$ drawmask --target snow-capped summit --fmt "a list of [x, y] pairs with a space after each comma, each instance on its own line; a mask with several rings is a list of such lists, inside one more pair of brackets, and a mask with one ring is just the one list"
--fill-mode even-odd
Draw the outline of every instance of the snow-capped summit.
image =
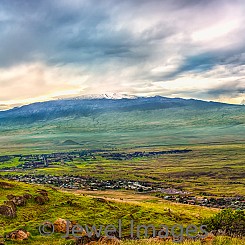
[[115, 93], [109, 92], [108, 93], [98, 94], [94, 94], [84, 95], [73, 98], [74, 99], [133, 99], [137, 98], [137, 96], [124, 94], [119, 93]]

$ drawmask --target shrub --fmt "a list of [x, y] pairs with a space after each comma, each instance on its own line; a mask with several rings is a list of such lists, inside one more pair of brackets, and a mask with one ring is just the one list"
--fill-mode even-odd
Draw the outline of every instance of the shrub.
[[245, 234], [245, 212], [242, 210], [225, 209], [208, 219], [204, 220], [203, 224], [208, 226], [207, 227], [208, 231], [212, 231], [215, 233], [222, 232], [227, 235], [232, 236], [236, 235], [240, 236], [244, 236]]

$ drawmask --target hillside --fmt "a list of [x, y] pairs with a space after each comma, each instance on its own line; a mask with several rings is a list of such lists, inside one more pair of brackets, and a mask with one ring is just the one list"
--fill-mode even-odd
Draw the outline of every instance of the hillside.
[[[30, 236], [26, 242], [20, 244], [72, 244], [73, 240], [67, 241], [59, 237], [63, 234], [57, 232], [51, 236], [41, 236], [38, 231], [39, 225], [48, 220], [53, 223], [59, 218], [68, 219], [71, 221], [90, 226], [94, 224], [97, 225], [118, 224], [118, 219], [122, 219], [123, 235], [127, 237], [129, 224], [131, 219], [135, 220], [135, 224], [150, 224], [159, 225], [164, 224], [170, 226], [179, 223], [185, 226], [190, 223], [198, 225], [203, 218], [209, 217], [218, 211], [212, 209], [176, 204], [172, 204], [166, 201], [159, 201], [152, 197], [141, 199], [137, 201], [128, 201], [127, 199], [107, 198], [92, 196], [81, 195], [65, 192], [51, 188], [38, 185], [29, 185], [21, 183], [0, 180], [0, 194], [1, 204], [11, 198], [11, 195], [22, 197], [25, 196], [26, 200], [17, 206], [16, 217], [5, 217], [0, 214], [0, 221], [2, 225], [0, 231], [0, 235], [6, 236], [9, 233], [18, 229], [22, 229], [30, 233]], [[43, 203], [37, 198], [43, 195], [47, 197]], [[229, 244], [243, 244], [241, 239], [235, 243], [226, 243]], [[138, 244], [138, 243], [124, 241], [125, 244]], [[12, 244], [11, 240], [7, 239], [6, 244]], [[188, 244], [200, 244], [198, 243], [185, 243]], [[137, 194], [133, 197], [137, 200]], [[218, 245], [223, 243], [214, 243]], [[143, 242], [139, 244], [144, 244], [144, 240]]]
[[54, 119], [70, 117], [95, 117], [104, 113], [121, 112], [121, 113], [125, 112], [148, 111], [172, 108], [190, 109], [194, 110], [198, 109], [225, 108], [231, 108], [235, 109], [242, 106], [214, 102], [209, 102], [191, 99], [169, 98], [158, 96], [154, 97], [143, 97], [114, 99], [114, 98], [86, 98], [63, 99], [51, 101], [34, 103], [20, 107], [18, 107], [5, 111], [0, 111], [0, 121], [1, 125], [27, 123], [33, 123], [39, 121], [46, 121]]
[[18, 151], [24, 148], [27, 150], [33, 149], [40, 150], [44, 149], [57, 150], [65, 150], [68, 146], [62, 142], [75, 142], [78, 144], [70, 145], [69, 143], [69, 148], [75, 148], [82, 144], [84, 148], [93, 149], [98, 148], [129, 147], [155, 145], [168, 145], [208, 143], [239, 142], [244, 142], [245, 107], [214, 102], [208, 102], [197, 100], [188, 100], [177, 98], [168, 98], [157, 96], [155, 97], [139, 97], [135, 98], [107, 99], [103, 98], [87, 99], [82, 98], [51, 101], [33, 104], [0, 112], [0, 151]]

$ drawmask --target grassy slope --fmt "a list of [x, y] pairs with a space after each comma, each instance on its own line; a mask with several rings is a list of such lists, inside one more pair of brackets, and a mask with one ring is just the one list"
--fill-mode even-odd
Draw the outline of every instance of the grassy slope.
[[[192, 223], [193, 224], [198, 224], [202, 218], [208, 217], [216, 212], [214, 209], [201, 208], [196, 206], [178, 205], [166, 202], [155, 203], [149, 200], [135, 202], [126, 202], [112, 201], [108, 200], [104, 202], [95, 197], [79, 195], [75, 195], [71, 193], [56, 191], [48, 187], [44, 187], [49, 193], [50, 201], [46, 204], [41, 206], [30, 200], [25, 207], [18, 207], [17, 213], [17, 217], [13, 219], [5, 218], [1, 215], [0, 220], [1, 225], [0, 234], [12, 231], [19, 228], [24, 228], [32, 234], [31, 240], [34, 241], [39, 238], [38, 229], [39, 224], [47, 220], [54, 221], [58, 218], [63, 218], [75, 221], [82, 225], [84, 224], [91, 225], [95, 224], [100, 225], [113, 224], [117, 225], [118, 219], [122, 219], [123, 225], [123, 231], [128, 229], [130, 220], [134, 219], [135, 223], [142, 224], [149, 224], [151, 223], [155, 225], [166, 224], [170, 226], [177, 223], [185, 225]], [[21, 195], [25, 193], [29, 193], [35, 196], [37, 189], [44, 188], [36, 185], [31, 185], [15, 182], [11, 182], [15, 186], [7, 189], [1, 187], [0, 198], [0, 204], [6, 199], [6, 195], [10, 194]], [[68, 200], [72, 200], [73, 205], [66, 204]]]
[[[185, 228], [187, 224], [199, 224], [202, 218], [208, 217], [217, 212], [216, 210], [191, 206], [171, 204], [165, 201], [160, 203], [155, 203], [149, 200], [136, 201], [132, 202], [109, 201], [101, 202], [98, 198], [90, 196], [76, 195], [70, 193], [58, 191], [45, 187], [49, 194], [50, 199], [49, 203], [41, 206], [29, 200], [27, 206], [23, 207], [18, 207], [16, 218], [10, 219], [0, 216], [0, 235], [21, 228], [25, 229], [31, 233], [29, 240], [24, 242], [16, 242], [8, 241], [7, 244], [36, 244], [49, 245], [54, 244], [58, 245], [71, 243], [60, 238], [61, 234], [56, 234], [50, 237], [44, 237], [39, 235], [38, 226], [44, 221], [48, 220], [54, 222], [59, 217], [75, 221], [82, 225], [86, 224], [89, 225], [95, 224], [100, 225], [115, 224], [117, 227], [117, 220], [122, 218], [124, 235], [129, 227], [129, 221], [133, 218], [136, 224], [152, 224], [156, 225], [165, 224], [169, 226], [178, 223], [183, 224]], [[8, 182], [15, 186], [8, 189], [1, 188], [0, 195], [1, 204], [5, 200], [7, 194], [21, 195], [25, 193], [35, 194], [37, 190], [44, 187], [35, 185], [28, 185], [16, 182]], [[218, 245], [225, 244], [229, 245], [244, 244], [244, 240], [217, 237], [214, 244]], [[124, 245], [150, 244], [161, 244], [152, 240], [144, 240], [140, 241], [122, 241]], [[193, 241], [183, 243], [187, 245], [197, 245], [202, 243]], [[70, 207], [66, 202], [71, 199], [74, 204]], [[165, 244], [173, 244], [169, 242]]]
[[218, 108], [198, 110], [188, 108], [167, 109], [147, 111], [115, 112], [109, 112], [95, 116], [66, 118], [40, 122], [29, 125], [2, 127], [0, 129], [0, 154], [4, 154], [12, 152], [19, 153], [34, 151], [55, 151], [80, 148], [77, 144], [73, 146], [61, 144], [67, 140], [72, 140], [79, 143], [84, 148], [88, 148], [92, 149], [99, 148], [110, 148], [117, 147], [122, 148], [129, 147], [155, 145], [193, 145], [201, 143], [213, 143], [244, 142], [245, 132], [244, 134], [245, 111], [244, 107], [236, 108]]

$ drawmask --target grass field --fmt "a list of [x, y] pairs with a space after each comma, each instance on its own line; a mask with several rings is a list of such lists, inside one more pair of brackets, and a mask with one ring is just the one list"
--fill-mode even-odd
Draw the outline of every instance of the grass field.
[[[94, 114], [83, 116], [74, 115], [69, 117], [64, 117], [51, 120], [39, 120], [32, 123], [12, 124], [0, 124], [0, 154], [14, 153], [18, 153], [22, 154], [32, 152], [63, 151], [82, 148], [87, 149], [112, 149], [117, 148], [121, 149], [140, 146], [140, 147], [157, 146], [163, 147], [166, 146], [171, 147], [175, 145], [191, 145], [206, 144], [210, 145], [217, 144], [244, 143], [245, 133], [244, 129], [245, 115], [244, 107], [215, 107], [205, 108], [182, 107], [178, 108], [168, 108], [156, 110], [138, 110], [113, 112], [107, 111], [100, 114]], [[78, 144], [73, 145], [67, 145], [63, 143], [67, 140], [72, 140]], [[31, 115], [29, 119], [33, 119]]]
[[[244, 161], [245, 157], [244, 144], [225, 144], [223, 145], [200, 145], [192, 146], [158, 147], [132, 148], [124, 149], [125, 152], [140, 151], [179, 149], [191, 149], [191, 152], [184, 154], [169, 154], [156, 157], [150, 157], [136, 158], [129, 160], [107, 160], [99, 155], [94, 159], [89, 159], [85, 161], [80, 159], [63, 164], [59, 163], [50, 167], [38, 169], [14, 172], [14, 174], [30, 173], [39, 174], [37, 173], [57, 175], [70, 174], [75, 174], [83, 176], [95, 177], [101, 179], [126, 179], [138, 181], [145, 181], [159, 183], [164, 186], [169, 186], [192, 192], [197, 195], [217, 195], [228, 196], [245, 195], [245, 168]], [[8, 162], [0, 163], [0, 169], [9, 166], [18, 166], [18, 158], [13, 158]], [[3, 175], [10, 172], [0, 172]]]
[[[12, 219], [0, 216], [2, 225], [0, 231], [1, 234], [9, 232], [15, 229], [23, 228], [31, 232], [33, 237], [38, 237], [38, 226], [43, 222], [47, 220], [53, 222], [58, 218], [63, 218], [78, 222], [80, 224], [94, 225], [118, 224], [118, 219], [122, 219], [124, 231], [128, 229], [130, 220], [132, 219], [136, 222], [144, 223], [148, 224], [153, 223], [157, 225], [163, 224], [172, 225], [179, 221], [184, 225], [191, 223], [198, 224], [201, 218], [208, 217], [218, 211], [213, 209], [203, 208], [199, 208], [194, 206], [176, 205], [166, 202], [157, 203], [151, 202], [151, 197], [147, 200], [122, 202], [103, 199], [86, 195], [87, 196], [77, 194], [75, 195], [71, 193], [56, 191], [50, 188], [46, 188], [49, 194], [50, 200], [47, 204], [41, 206], [30, 200], [25, 207], [18, 207], [17, 213], [17, 217]], [[30, 185], [19, 183], [8, 182], [15, 186], [6, 189], [1, 187], [0, 199], [2, 204], [8, 194], [23, 195], [25, 192], [35, 196], [39, 188], [44, 188], [40, 186]], [[67, 201], [71, 201], [72, 205], [67, 203]]]
[[[40, 224], [47, 220], [53, 222], [58, 218], [62, 218], [77, 222], [82, 225], [104, 225], [112, 224], [117, 227], [119, 218], [122, 220], [123, 235], [128, 235], [129, 230], [130, 220], [134, 220], [135, 224], [153, 224], [157, 226], [163, 224], [171, 226], [177, 223], [181, 224], [185, 227], [189, 224], [201, 225], [202, 219], [209, 217], [218, 212], [218, 210], [209, 208], [192, 206], [181, 204], [175, 204], [160, 200], [156, 201], [156, 197], [136, 195], [127, 196], [127, 193], [118, 193], [118, 198], [114, 192], [114, 201], [110, 192], [107, 197], [102, 197], [102, 193], [95, 193], [92, 195], [89, 193], [77, 193], [65, 192], [46, 187], [49, 197], [49, 202], [43, 205], [36, 204], [33, 199], [29, 200], [25, 206], [17, 208], [17, 218], [5, 218], [0, 215], [0, 220], [1, 226], [0, 231], [0, 235], [4, 235], [7, 233], [17, 229], [23, 229], [31, 232], [31, 237], [26, 241], [21, 242], [20, 244], [72, 244], [72, 241], [66, 241], [60, 238], [61, 234], [55, 234], [49, 237], [44, 237], [39, 234], [38, 228]], [[1, 185], [0, 200], [0, 204], [7, 200], [6, 196], [10, 194], [21, 195], [28, 193], [33, 196], [37, 195], [37, 191], [44, 188], [39, 185], [29, 185], [17, 182], [3, 181], [12, 185], [7, 188]], [[240, 239], [222, 238], [217, 237], [213, 244], [222, 244], [222, 242], [227, 241], [225, 244], [243, 244], [244, 241]], [[139, 241], [124, 241], [121, 243], [127, 245], [140, 244], [159, 244], [159, 241], [149, 240], [143, 240]], [[189, 241], [183, 244], [197, 245], [202, 243]], [[19, 244], [18, 242], [8, 241], [5, 244]], [[169, 242], [165, 244], [173, 244]]]

